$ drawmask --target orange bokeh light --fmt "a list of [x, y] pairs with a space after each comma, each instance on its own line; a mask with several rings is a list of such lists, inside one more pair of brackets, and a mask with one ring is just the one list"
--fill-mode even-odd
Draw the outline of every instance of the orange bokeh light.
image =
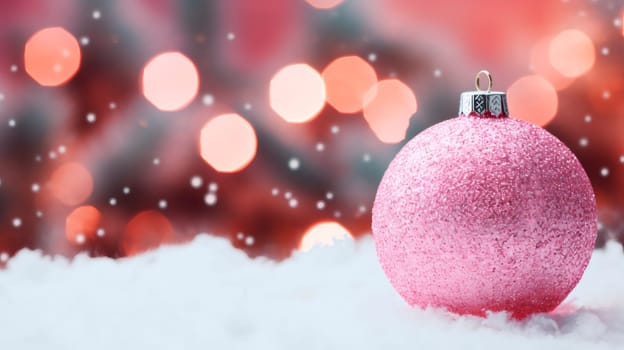
[[549, 47], [549, 56], [552, 66], [560, 73], [564, 76], [574, 78], [582, 75], [589, 71], [593, 66], [595, 61], [595, 47], [590, 37], [580, 30], [573, 29], [563, 31], [554, 37], [551, 41]]
[[374, 69], [368, 62], [357, 56], [345, 56], [334, 60], [325, 68], [322, 74], [326, 87], [327, 93], [327, 102], [337, 110], [342, 113], [356, 113], [362, 110], [364, 103], [364, 96], [377, 81], [377, 77]]
[[255, 157], [257, 150], [257, 138], [254, 129], [250, 123], [238, 114], [224, 114], [216, 117], [208, 121], [201, 129], [199, 141], [199, 148], [201, 157], [211, 166], [216, 170], [220, 172], [230, 173], [239, 171], [245, 168]]
[[410, 118], [417, 110], [417, 101], [415, 95], [409, 87], [399, 80], [395, 79], [390, 79], [381, 81], [369, 89], [365, 97], [365, 103], [363, 113], [368, 124], [378, 139], [385, 143], [396, 143], [400, 142], [405, 138]]
[[185, 107], [194, 99], [198, 92], [199, 84], [199, 74], [193, 62], [184, 55], [178, 52], [168, 52], [157, 55], [153, 58], [145, 65], [142, 76], [142, 90], [146, 99], [159, 109], [165, 111], [173, 111], [181, 109]]
[[330, 9], [335, 7], [342, 3], [345, 0], [306, 0], [310, 5], [318, 9]]
[[61, 202], [69, 206], [74, 206], [79, 204], [86, 200], [91, 195], [93, 188], [93, 180], [91, 174], [81, 163], [72, 162], [62, 165], [53, 172], [48, 183], [51, 193]]
[[174, 232], [172, 224], [164, 215], [157, 211], [153, 210], [149, 210], [141, 212], [132, 218], [128, 223], [125, 228], [122, 240], [121, 247], [126, 255], [135, 255], [159, 247], [162, 243], [172, 242], [174, 238]]
[[100, 224], [101, 218], [101, 214], [99, 210], [92, 206], [82, 206], [75, 209], [67, 216], [65, 230], [66, 238], [73, 243], [80, 243], [79, 236], [81, 235], [86, 239], [96, 237], [96, 232]]
[[574, 78], [564, 76], [554, 68], [551, 64], [549, 56], [549, 50], [551, 38], [547, 37], [539, 40], [532, 48], [530, 58], [530, 64], [534, 72], [542, 76], [552, 83], [556, 90], [562, 90], [568, 87], [574, 80]]
[[326, 88], [322, 77], [315, 69], [306, 64], [293, 64], [283, 68], [275, 74], [270, 83], [269, 93], [270, 103], [273, 110], [285, 120], [292, 123], [303, 123], [309, 121], [318, 115], [325, 103], [326, 95]]
[[78, 42], [74, 36], [64, 29], [60, 27], [49, 27], [41, 30], [33, 34], [28, 40], [25, 45], [24, 54], [24, 64], [26, 72], [39, 84], [45, 86], [58, 86], [70, 80], [76, 73], [80, 67], [81, 57], [81, 52]]
[[318, 246], [332, 246], [336, 240], [344, 240], [352, 237], [351, 233], [343, 226], [334, 221], [323, 221], [325, 222], [320, 222], [313, 225], [307, 229], [303, 236], [299, 246], [299, 250], [306, 252]]
[[539, 75], [531, 75], [518, 78], [509, 88], [507, 92], [507, 98], [511, 116], [516, 118], [525, 120], [541, 126], [545, 126], [555, 117], [558, 107], [558, 98], [557, 93], [553, 85], [547, 80]]

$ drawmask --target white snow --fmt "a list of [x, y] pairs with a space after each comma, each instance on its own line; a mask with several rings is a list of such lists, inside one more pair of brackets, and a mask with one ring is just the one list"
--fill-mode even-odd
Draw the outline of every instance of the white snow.
[[318, 200], [316, 204], [316, 208], [320, 210], [324, 209], [326, 205], [324, 201], [322, 200]]
[[217, 202], [218, 199], [216, 193], [212, 192], [208, 192], [204, 197], [204, 201], [207, 205], [212, 206], [214, 206]]
[[214, 96], [210, 94], [205, 94], [202, 98], [202, 103], [207, 106], [213, 105], [215, 101]]
[[298, 158], [294, 157], [293, 157], [289, 159], [288, 165], [289, 169], [294, 171], [299, 169], [300, 165], [300, 161]]
[[211, 192], [216, 192], [218, 189], [218, 184], [215, 182], [211, 182], [208, 186], [208, 190]]
[[290, 198], [288, 202], [289, 207], [294, 208], [296, 208], [298, 205], [298, 200], [295, 198]]
[[33, 251], [23, 251], [9, 261], [7, 269], [0, 271], [0, 342], [2, 349], [257, 349], [480, 349], [566, 349], [622, 349], [624, 345], [624, 257], [621, 246], [610, 243], [605, 251], [597, 251], [582, 281], [558, 312], [534, 316], [522, 322], [509, 321], [504, 313], [492, 314], [486, 319], [453, 315], [440, 310], [422, 310], [409, 308], [391, 287], [380, 269], [370, 236], [359, 241], [342, 241], [332, 247], [314, 249], [307, 253], [298, 253], [282, 263], [250, 258], [223, 239], [202, 235], [188, 245], [166, 247], [141, 256], [119, 260], [78, 256], [71, 262], [63, 258], [50, 258]]
[[12, 219], [12, 223], [13, 227], [17, 227], [16, 228], [21, 226], [22, 225], [22, 221], [21, 218], [17, 217], [16, 217]]
[[91, 112], [86, 115], [86, 119], [88, 123], [94, 123], [96, 121], [96, 117], [95, 113]]
[[203, 183], [203, 178], [197, 175], [193, 175], [190, 180], [190, 184], [192, 188], [197, 189], [201, 187]]

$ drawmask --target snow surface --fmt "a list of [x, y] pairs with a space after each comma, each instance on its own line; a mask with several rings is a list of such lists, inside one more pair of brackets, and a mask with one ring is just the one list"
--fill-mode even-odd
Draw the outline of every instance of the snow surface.
[[314, 349], [601, 349], [624, 349], [624, 257], [621, 246], [611, 242], [606, 250], [596, 252], [582, 281], [564, 304], [555, 313], [538, 315], [521, 322], [509, 321], [504, 313], [492, 314], [486, 319], [453, 315], [440, 310], [422, 310], [409, 308], [391, 287], [379, 267], [371, 237], [355, 242], [349, 241], [330, 248], [318, 248], [281, 263], [260, 259], [251, 260], [223, 239], [202, 235], [189, 245], [166, 247], [138, 257], [116, 260], [79, 256], [71, 262], [62, 258], [42, 257], [39, 252], [23, 251], [10, 261], [7, 269], [0, 272], [0, 349], [7, 349]]

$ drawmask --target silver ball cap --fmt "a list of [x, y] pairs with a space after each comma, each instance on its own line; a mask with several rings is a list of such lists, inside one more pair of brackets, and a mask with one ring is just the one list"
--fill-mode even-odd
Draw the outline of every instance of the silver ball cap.
[[[492, 85], [492, 78], [489, 72], [485, 70], [481, 70], [476, 76], [475, 81], [476, 91], [463, 92], [460, 97], [459, 115], [480, 117], [499, 118], [505, 118], [509, 116], [508, 106], [505, 92], [491, 91]], [[487, 90], [482, 90], [480, 86], [480, 75], [485, 75], [488, 80], [488, 85]]]

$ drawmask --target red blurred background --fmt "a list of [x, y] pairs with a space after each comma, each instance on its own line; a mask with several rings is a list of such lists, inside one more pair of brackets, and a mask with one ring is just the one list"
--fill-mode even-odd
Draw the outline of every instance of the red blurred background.
[[286, 259], [294, 249], [306, 250], [335, 236], [361, 236], [369, 233], [372, 200], [383, 171], [401, 145], [426, 127], [456, 115], [460, 91], [472, 90], [474, 74], [484, 68], [494, 75], [494, 89], [507, 90], [512, 115], [542, 125], [566, 143], [581, 160], [595, 188], [600, 218], [598, 247], [608, 239], [624, 240], [624, 162], [622, 84], [624, 55], [621, 2], [617, 1], [524, 1], [326, 0], [204, 1], [184, 0], [82, 1], [4, 0], [0, 17], [0, 252], [2, 263], [22, 247], [37, 248], [49, 253], [71, 255], [81, 252], [115, 257], [136, 254], [164, 243], [184, 242], [203, 232], [223, 236], [252, 256]]

